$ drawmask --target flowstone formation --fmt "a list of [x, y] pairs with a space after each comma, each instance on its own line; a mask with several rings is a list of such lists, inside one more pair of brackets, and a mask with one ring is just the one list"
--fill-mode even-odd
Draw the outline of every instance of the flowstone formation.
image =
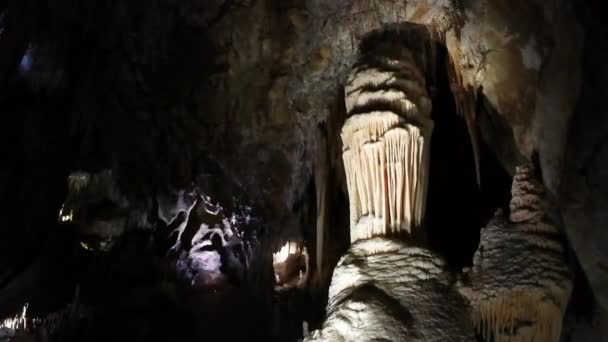
[[[426, 195], [430, 139], [432, 128], [430, 116], [431, 103], [426, 92], [423, 74], [418, 68], [410, 51], [398, 45], [381, 45], [367, 53], [355, 67], [345, 87], [347, 118], [341, 133], [344, 145], [343, 156], [346, 171], [350, 205], [351, 248], [339, 261], [332, 278], [327, 309], [327, 318], [322, 328], [311, 335], [306, 341], [475, 341], [474, 331], [465, 300], [456, 290], [441, 258], [424, 248], [416, 246], [424, 214]], [[396, 239], [407, 235], [409, 242]]]
[[327, 318], [322, 328], [314, 332], [306, 341], [375, 341], [379, 340], [400, 341], [475, 341], [473, 326], [468, 316], [468, 307], [463, 297], [458, 294], [452, 286], [450, 277], [441, 258], [426, 249], [410, 246], [406, 243], [381, 237], [376, 237], [371, 239], [361, 240], [353, 244], [348, 252], [339, 262], [334, 272], [329, 292], [329, 301], [327, 309]]
[[564, 238], [560, 230], [547, 218], [544, 186], [534, 178], [534, 170], [528, 166], [516, 167], [512, 188], [512, 199], [510, 203], [510, 214], [507, 219], [500, 211], [481, 232], [479, 250], [475, 253], [473, 267], [465, 275], [466, 286], [460, 291], [470, 300], [473, 310], [473, 319], [478, 329], [486, 340], [492, 339], [497, 342], [508, 341], [559, 341], [562, 328], [562, 322], [572, 289], [572, 280], [565, 258]]

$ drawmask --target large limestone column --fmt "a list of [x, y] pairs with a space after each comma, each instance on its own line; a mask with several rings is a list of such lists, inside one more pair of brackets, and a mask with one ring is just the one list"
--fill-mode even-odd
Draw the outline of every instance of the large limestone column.
[[556, 342], [560, 340], [562, 321], [572, 289], [571, 276], [565, 258], [564, 237], [558, 228], [547, 218], [544, 186], [534, 177], [534, 170], [527, 166], [517, 167], [512, 186], [512, 195], [509, 218], [499, 211], [481, 232], [479, 248], [475, 254], [473, 268], [465, 273], [464, 286], [461, 291], [470, 301], [473, 308], [473, 320], [486, 341], [535, 342]]
[[345, 91], [348, 116], [341, 133], [344, 147], [343, 156], [347, 177], [350, 207], [352, 246], [339, 262], [334, 272], [330, 288], [326, 320], [320, 330], [314, 332], [306, 341], [474, 341], [474, 330], [465, 300], [452, 285], [453, 281], [441, 258], [418, 245], [425, 209], [430, 140], [432, 128], [430, 100], [425, 89], [424, 75], [418, 68], [410, 52], [399, 45], [383, 45], [363, 56], [348, 79]]

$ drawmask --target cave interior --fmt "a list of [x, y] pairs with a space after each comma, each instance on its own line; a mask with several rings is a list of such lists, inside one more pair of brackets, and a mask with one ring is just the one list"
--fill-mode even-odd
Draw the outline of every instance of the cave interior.
[[[423, 83], [431, 101], [432, 137], [425, 147], [430, 150], [423, 235], [414, 240], [443, 259], [454, 284], [473, 266], [481, 232], [498, 210], [509, 215], [514, 167], [527, 162], [534, 164], [552, 202], [549, 214], [563, 234], [573, 289], [563, 319], [561, 341], [604, 341], [606, 297], [602, 285], [608, 275], [605, 226], [608, 190], [608, 117], [601, 103], [608, 75], [602, 60], [607, 29], [598, 16], [597, 1], [559, 0], [567, 9], [558, 14], [542, 1], [504, 3], [494, 0], [485, 0], [476, 5], [463, 1], [403, 2], [403, 14], [395, 1], [291, 1], [268, 0], [138, 1], [0, 0], [0, 136], [4, 159], [0, 171], [0, 341], [301, 341], [325, 324], [334, 268], [349, 249], [349, 196], [340, 131], [349, 116], [344, 91], [348, 70], [369, 50], [388, 41], [392, 49], [408, 48], [424, 76]], [[560, 31], [575, 21], [579, 38]], [[475, 38], [487, 46], [478, 53], [472, 48]], [[483, 21], [471, 17], [484, 10]], [[522, 61], [512, 61], [512, 49]], [[412, 236], [395, 236], [407, 242]]]

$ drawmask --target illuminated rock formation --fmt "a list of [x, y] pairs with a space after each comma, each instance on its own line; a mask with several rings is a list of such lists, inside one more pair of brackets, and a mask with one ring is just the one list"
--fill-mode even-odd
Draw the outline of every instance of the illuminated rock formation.
[[0, 341], [4, 342], [19, 341], [44, 341], [61, 340], [65, 333], [71, 329], [89, 324], [93, 316], [92, 311], [87, 307], [79, 303], [79, 287], [77, 287], [73, 301], [60, 310], [48, 313], [41, 317], [33, 316], [28, 313], [29, 304], [25, 303], [20, 313], [14, 316], [0, 321]]
[[564, 238], [558, 228], [547, 219], [545, 212], [544, 186], [534, 179], [533, 170], [528, 166], [517, 167], [512, 187], [512, 199], [510, 205], [510, 215], [508, 219], [499, 212], [482, 231], [479, 248], [475, 255], [473, 268], [465, 275], [465, 286], [461, 292], [469, 299], [474, 310], [473, 317], [476, 325], [486, 340], [503, 341], [559, 341], [561, 332], [563, 318], [572, 288], [572, 282], [565, 258]]
[[351, 232], [351, 242], [379, 235], [405, 233], [412, 233], [412, 227], [420, 227], [425, 208], [432, 123], [430, 116], [431, 105], [425, 88], [424, 79], [409, 50], [396, 48], [391, 54], [385, 54], [386, 47], [382, 47], [367, 56], [356, 66], [348, 79], [345, 89], [346, 108], [349, 116], [342, 128], [343, 157], [347, 179], [350, 202]]
[[[176, 241], [170, 249], [169, 254], [177, 254], [176, 268], [179, 278], [187, 283], [193, 288], [201, 290], [207, 290], [219, 288], [228, 284], [238, 285], [243, 280], [250, 265], [255, 241], [244, 237], [244, 231], [242, 225], [251, 218], [243, 217], [241, 212], [234, 212], [230, 213], [220, 204], [213, 204], [210, 197], [200, 193], [196, 190], [188, 194], [180, 190], [171, 210], [168, 200], [163, 211], [175, 221], [170, 226], [175, 228], [168, 236]], [[185, 217], [182, 221], [177, 221], [178, 212], [183, 212]]]
[[275, 253], [273, 253], [273, 265], [275, 277], [275, 290], [283, 290], [296, 287], [300, 288], [305, 286], [308, 280], [309, 257], [306, 247], [303, 247], [296, 242], [291, 241], [286, 243]]
[[[326, 320], [322, 328], [311, 335], [304, 341], [475, 341], [474, 331], [465, 300], [452, 285], [451, 276], [445, 269], [442, 259], [426, 249], [415, 245], [418, 241], [415, 229], [421, 229], [425, 209], [430, 139], [432, 128], [430, 117], [430, 102], [425, 89], [423, 76], [409, 51], [396, 45], [380, 46], [362, 59], [349, 78], [346, 88], [346, 106], [349, 116], [342, 129], [343, 156], [349, 192], [352, 246], [335, 267], [330, 288]], [[408, 235], [408, 242], [396, 240], [396, 236]]]

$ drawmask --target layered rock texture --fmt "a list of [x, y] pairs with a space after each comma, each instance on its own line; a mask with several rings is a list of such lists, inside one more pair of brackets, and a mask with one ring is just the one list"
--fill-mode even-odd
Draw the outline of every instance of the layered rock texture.
[[470, 301], [474, 311], [473, 317], [478, 329], [486, 340], [503, 341], [560, 341], [563, 320], [572, 289], [572, 276], [566, 259], [565, 238], [559, 228], [548, 218], [544, 187], [538, 181], [531, 167], [521, 166], [516, 169], [513, 185], [509, 218], [500, 212], [482, 229], [479, 248], [474, 257], [473, 267], [464, 274], [466, 285], [460, 290]]

